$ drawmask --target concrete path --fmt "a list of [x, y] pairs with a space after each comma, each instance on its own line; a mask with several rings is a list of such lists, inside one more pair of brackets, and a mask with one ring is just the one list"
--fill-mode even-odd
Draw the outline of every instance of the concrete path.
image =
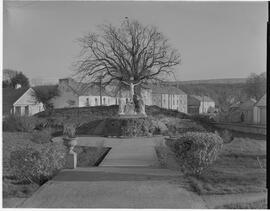
[[203, 200], [199, 197], [181, 187], [177, 187], [172, 181], [182, 176], [176, 172], [165, 169], [161, 169], [141, 167], [98, 167], [96, 168], [79, 168], [75, 170], [64, 170], [52, 180], [45, 185], [35, 194], [29, 199], [19, 206], [25, 208], [205, 208]]
[[100, 167], [86, 168], [79, 168], [72, 170], [62, 170], [55, 178], [44, 185], [30, 198], [25, 201], [17, 207], [30, 208], [206, 208], [203, 200], [197, 195], [188, 191], [179, 184], [174, 182], [183, 176], [178, 173], [180, 172], [159, 168], [157, 159], [154, 148], [157, 143], [163, 140], [162, 137], [150, 138], [127, 139], [84, 137], [80, 137], [77, 145], [88, 146], [96, 146], [101, 145], [112, 148], [110, 152], [103, 161]]
[[241, 203], [248, 203], [258, 201], [263, 199], [267, 199], [267, 193], [265, 192], [260, 192], [258, 193], [245, 193], [235, 194], [217, 195], [206, 195], [202, 196], [203, 199], [206, 203], [208, 208], [214, 209], [217, 207], [230, 204]]

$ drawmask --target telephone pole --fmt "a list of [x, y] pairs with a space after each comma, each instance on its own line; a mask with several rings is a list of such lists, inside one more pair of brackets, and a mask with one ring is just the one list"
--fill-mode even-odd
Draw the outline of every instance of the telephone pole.
[[102, 106], [102, 75], [100, 75], [99, 78], [99, 85], [100, 91], [99, 89], [100, 93], [100, 106]]

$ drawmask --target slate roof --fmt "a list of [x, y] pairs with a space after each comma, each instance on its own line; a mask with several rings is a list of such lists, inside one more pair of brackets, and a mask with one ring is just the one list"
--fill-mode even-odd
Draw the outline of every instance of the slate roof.
[[255, 106], [262, 107], [266, 107], [266, 102], [267, 104], [266, 99], [266, 94], [262, 97], [261, 98], [255, 105]]
[[147, 86], [151, 89], [153, 94], [169, 94], [184, 95], [188, 95], [180, 89], [173, 86], [162, 86], [152, 85]]
[[[72, 89], [73, 92], [79, 96], [99, 96], [100, 94], [100, 90], [98, 86], [93, 84], [94, 83], [86, 83], [78, 82], [70, 78], [65, 79], [68, 80], [69, 80], [68, 87]], [[113, 96], [113, 94], [108, 91], [104, 89], [102, 89], [102, 95], [105, 96]], [[63, 79], [62, 79], [60, 80], [65, 80]]]
[[10, 113], [10, 109], [13, 107], [13, 103], [17, 101], [29, 88], [23, 87], [18, 89], [10, 88], [3, 88], [3, 114], [8, 114]]
[[191, 96], [200, 101], [209, 102], [214, 102], [214, 99], [213, 101], [210, 97], [206, 96], [202, 96], [204, 97], [196, 95], [191, 95]]
[[252, 99], [250, 99], [240, 104], [239, 109], [244, 110], [253, 109], [254, 106], [256, 102], [256, 100]]

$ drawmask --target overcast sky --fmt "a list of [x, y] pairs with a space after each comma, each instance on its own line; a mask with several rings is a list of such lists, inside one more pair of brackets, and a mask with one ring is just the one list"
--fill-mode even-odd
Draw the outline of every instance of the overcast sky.
[[4, 50], [3, 67], [21, 71], [31, 78], [42, 78], [55, 81], [61, 78], [69, 76], [72, 72], [72, 63], [76, 61], [76, 57], [79, 53], [80, 49], [76, 39], [88, 32], [95, 32], [97, 25], [106, 22], [118, 24], [126, 17], [139, 20], [143, 24], [152, 24], [158, 26], [159, 30], [169, 39], [171, 44], [182, 54], [182, 64], [174, 68], [178, 80], [187, 80], [247, 77], [251, 72], [260, 73], [266, 71], [266, 34], [267, 12], [267, 2], [24, 2], [20, 3], [4, 2]]

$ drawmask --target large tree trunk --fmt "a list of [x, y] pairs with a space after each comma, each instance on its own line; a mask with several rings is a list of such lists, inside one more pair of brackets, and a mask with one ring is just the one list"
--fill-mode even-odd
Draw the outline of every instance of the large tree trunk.
[[138, 98], [141, 97], [141, 87], [142, 86], [139, 85], [135, 86], [134, 91], [134, 95], [133, 100], [135, 107], [135, 111], [138, 112], [139, 112], [139, 103]]

